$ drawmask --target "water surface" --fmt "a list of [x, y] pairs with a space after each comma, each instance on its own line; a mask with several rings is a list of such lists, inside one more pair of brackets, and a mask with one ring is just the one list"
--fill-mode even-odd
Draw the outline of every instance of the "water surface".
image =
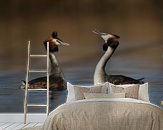
[[[159, 43], [154, 47], [151, 45], [144, 43], [140, 44], [142, 45], [132, 46], [133, 47], [127, 46], [124, 48], [119, 47], [115, 52], [115, 54], [109, 61], [107, 65], [106, 71], [110, 74], [121, 74], [133, 77], [134, 78], [140, 78], [144, 77], [146, 82], [149, 82], [149, 89], [150, 101], [155, 104], [160, 105], [160, 101], [163, 100], [163, 71], [162, 67], [163, 63], [162, 62], [163, 58], [161, 53], [162, 51], [163, 45]], [[21, 80], [25, 79], [25, 74], [26, 72], [25, 67], [25, 63], [18, 67], [18, 66], [13, 69], [10, 65], [6, 66], [11, 69], [4, 69], [0, 74], [0, 112], [23, 112], [24, 90], [20, 89]], [[93, 54], [86, 58], [80, 58], [72, 61], [71, 58], [66, 60], [59, 60], [63, 57], [62, 53], [60, 57], [57, 53], [57, 57], [59, 61], [65, 76], [66, 80], [73, 84], [77, 84], [88, 85], [93, 84], [93, 75], [95, 67], [99, 59], [104, 52], [101, 50], [98, 52]], [[54, 93], [54, 99], [50, 101], [50, 110], [52, 110], [61, 104], [65, 102], [67, 93], [66, 89], [65, 91], [58, 91]], [[29, 103], [46, 103], [46, 93], [42, 92], [34, 92], [30, 94]], [[31, 112], [44, 112], [44, 109], [40, 107], [41, 108], [32, 108], [28, 110]], [[40, 65], [39, 59], [35, 64], [36, 67]], [[31, 75], [33, 79], [39, 75], [36, 76]], [[93, 47], [95, 50], [100, 48]], [[73, 55], [69, 52], [69, 56]]]

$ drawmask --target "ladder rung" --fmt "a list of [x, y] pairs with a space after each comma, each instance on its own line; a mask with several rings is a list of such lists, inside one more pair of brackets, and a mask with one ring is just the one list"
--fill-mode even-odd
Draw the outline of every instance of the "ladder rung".
[[27, 104], [27, 106], [32, 107], [42, 107], [40, 106], [45, 107], [48, 105], [44, 104]]
[[44, 70], [29, 70], [29, 72], [34, 73], [46, 73], [48, 71]]
[[47, 91], [47, 89], [27, 89], [30, 91]]
[[36, 58], [47, 57], [47, 55], [30, 55], [30, 57]]

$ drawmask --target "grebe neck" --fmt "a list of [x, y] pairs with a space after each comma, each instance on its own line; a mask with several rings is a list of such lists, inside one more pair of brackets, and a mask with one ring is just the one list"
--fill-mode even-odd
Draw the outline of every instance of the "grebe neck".
[[50, 65], [51, 63], [50, 68], [50, 75], [53, 75], [57, 77], [63, 77], [63, 73], [60, 67], [58, 62], [54, 53], [50, 53], [49, 55], [50, 61]]
[[94, 75], [94, 84], [104, 83], [105, 81], [106, 75], [105, 68], [108, 61], [112, 55], [114, 51], [114, 49], [110, 47], [109, 46], [105, 53], [101, 58], [97, 65], [96, 66], [95, 72]]

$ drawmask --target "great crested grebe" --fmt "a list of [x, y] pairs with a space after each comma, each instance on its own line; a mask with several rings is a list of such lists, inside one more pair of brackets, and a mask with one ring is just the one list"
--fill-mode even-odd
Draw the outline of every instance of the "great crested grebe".
[[97, 65], [96, 64], [96, 68], [94, 74], [94, 84], [98, 84], [106, 82], [108, 82], [112, 83], [116, 85], [125, 84], [140, 84], [145, 83], [141, 80], [145, 78], [137, 79], [133, 79], [133, 78], [121, 75], [107, 75], [105, 71], [105, 68], [108, 61], [111, 57], [118, 46], [119, 45], [119, 41], [118, 40], [120, 37], [114, 34], [102, 33], [95, 31], [91, 31], [94, 33], [99, 35], [103, 38], [105, 42], [103, 46], [103, 51], [104, 49], [105, 53], [101, 58]]
[[[59, 51], [59, 46], [63, 45], [65, 46], [69, 46], [69, 44], [62, 41], [58, 38], [58, 36], [57, 32], [52, 32], [52, 34], [48, 39], [44, 41], [44, 45], [46, 49], [47, 43], [48, 41], [49, 43], [49, 51], [50, 67], [50, 71], [49, 82], [50, 80], [49, 84], [50, 88], [48, 89], [53, 90], [61, 90], [66, 89], [67, 85], [66, 87], [66, 82], [64, 78], [63, 73], [56, 58], [55, 53]], [[47, 77], [40, 77], [29, 81], [28, 84], [29, 82], [29, 87], [27, 88], [32, 89], [44, 88], [46, 89], [47, 85], [46, 87], [47, 81]], [[22, 84], [21, 88], [25, 88], [25, 84], [26, 84], [24, 80], [22, 83]]]

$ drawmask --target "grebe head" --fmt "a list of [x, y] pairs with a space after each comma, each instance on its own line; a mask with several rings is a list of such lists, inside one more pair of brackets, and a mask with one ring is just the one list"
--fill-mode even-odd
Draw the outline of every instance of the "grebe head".
[[58, 34], [55, 30], [54, 33], [53, 31], [51, 35], [52, 37], [53, 38], [57, 38], [58, 36]]
[[64, 45], [62, 46], [67, 46], [71, 45], [60, 40], [57, 36], [58, 36], [57, 32], [52, 32], [51, 37], [47, 40], [44, 41], [44, 45], [47, 50], [47, 44], [49, 41], [49, 51], [51, 52], [55, 52], [59, 51], [59, 46]]
[[114, 50], [118, 47], [119, 43], [118, 39], [121, 38], [117, 35], [113, 34], [109, 34], [108, 33], [109, 37], [107, 41], [103, 46], [103, 50], [105, 51], [109, 48], [107, 47], [110, 47]]
[[107, 40], [114, 39], [119, 39], [120, 37], [118, 35], [112, 34], [101, 32], [99, 32], [99, 31], [95, 29], [96, 30], [91, 31], [94, 33], [98, 35], [100, 35], [100, 36], [105, 42], [106, 43], [109, 41]]

